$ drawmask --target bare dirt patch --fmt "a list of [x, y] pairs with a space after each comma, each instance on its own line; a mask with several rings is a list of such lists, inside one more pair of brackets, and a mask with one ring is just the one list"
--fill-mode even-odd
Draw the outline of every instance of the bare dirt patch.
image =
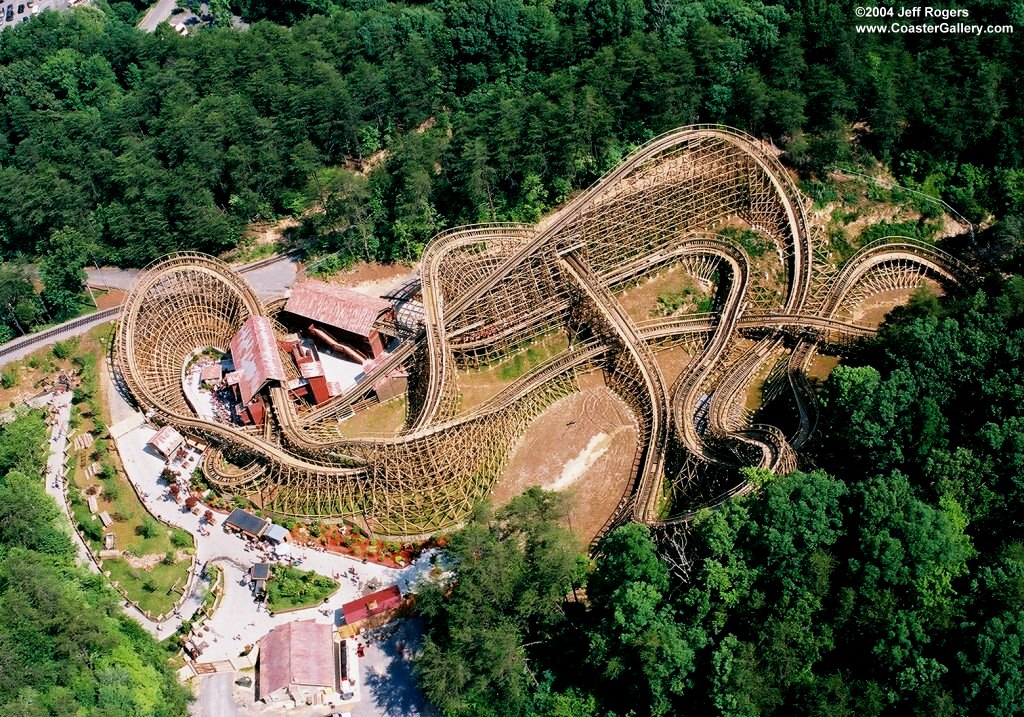
[[[685, 271], [681, 264], [675, 264], [641, 281], [641, 283], [622, 292], [618, 296], [619, 301], [634, 321], [643, 321], [660, 315], [693, 313], [698, 310], [697, 301], [710, 297], [712, 291]], [[665, 313], [657, 300], [661, 296], [674, 298], [679, 305], [677, 311]], [[689, 295], [684, 298], [681, 294], [688, 291]]]
[[408, 402], [406, 396], [400, 396], [384, 403], [370, 406], [356, 412], [354, 416], [343, 421], [339, 427], [344, 436], [349, 437], [381, 435], [395, 436], [405, 423]]
[[[882, 322], [886, 315], [896, 307], [907, 304], [919, 288], [908, 288], [881, 292], [854, 306], [846, 309], [850, 320], [861, 325], [877, 328]], [[940, 296], [945, 293], [940, 283], [926, 278], [925, 283], [932, 293]]]
[[655, 354], [655, 358], [662, 372], [667, 387], [672, 385], [687, 366], [692, 362], [694, 357], [690, 354], [685, 346], [676, 346], [659, 351]]
[[100, 294], [99, 292], [96, 296], [96, 301], [99, 310], [111, 308], [122, 305], [127, 295], [123, 290], [117, 289], [110, 289]]
[[460, 411], [465, 413], [480, 405], [517, 379], [545, 361], [568, 349], [568, 339], [564, 332], [558, 331], [543, 336], [504, 360], [481, 369], [466, 369], [459, 372], [457, 378], [461, 396]]
[[765, 382], [775, 363], [774, 360], [766, 361], [752, 381], [747, 386], [744, 406], [752, 413], [758, 410], [762, 406], [763, 393]]
[[609, 389], [602, 386], [585, 388], [580, 392], [559, 400], [533, 422], [519, 442], [504, 473], [492, 490], [494, 503], [501, 506], [533, 485], [547, 489], [564, 491], [570, 496], [569, 527], [584, 543], [589, 544], [610, 517], [632, 480], [632, 469], [638, 438], [632, 415], [623, 401]]
[[808, 379], [824, 381], [835, 367], [839, 366], [841, 362], [840, 357], [817, 354], [812, 360], [807, 372]]
[[[133, 568], [143, 570], [150, 570], [164, 560], [166, 554], [149, 554], [137, 556], [126, 553], [121, 556], [127, 564]], [[190, 556], [185, 550], [178, 550], [174, 552], [175, 562], [187, 560], [190, 560]]]
[[383, 296], [409, 278], [413, 270], [409, 267], [401, 264], [384, 264], [362, 261], [355, 264], [349, 269], [340, 272], [324, 280], [329, 283], [345, 287], [361, 293], [373, 296]]
[[251, 238], [256, 246], [272, 244], [281, 244], [284, 240], [284, 233], [288, 230], [300, 226], [299, 219], [289, 216], [274, 222], [260, 222], [249, 224], [245, 231], [246, 236]]

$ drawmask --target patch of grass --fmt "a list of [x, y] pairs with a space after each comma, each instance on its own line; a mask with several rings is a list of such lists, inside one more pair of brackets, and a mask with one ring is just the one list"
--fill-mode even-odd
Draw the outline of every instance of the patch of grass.
[[232, 263], [250, 263], [265, 258], [274, 254], [281, 250], [282, 246], [279, 242], [259, 243], [252, 237], [246, 237], [235, 251], [231, 252], [228, 256], [228, 260]]
[[[69, 490], [73, 515], [94, 552], [101, 550], [104, 533], [114, 532], [116, 549], [138, 556], [173, 554], [178, 547], [189, 551], [195, 546], [191, 536], [183, 531], [175, 531], [150, 516], [123, 471], [118, 454], [109, 440], [103, 438], [110, 415], [106, 394], [101, 388], [99, 371], [111, 339], [112, 324], [90, 332], [85, 336], [66, 342], [67, 354], [62, 362], [78, 368], [81, 385], [75, 389], [73, 412], [80, 431], [93, 433], [93, 446], [73, 455], [74, 472]], [[178, 593], [167, 594], [170, 587], [176, 583], [182, 589], [187, 581], [191, 559], [187, 557], [181, 560], [159, 563], [149, 570], [136, 570], [122, 560], [112, 559], [104, 562], [104, 566], [128, 597], [142, 608], [155, 615], [169, 612], [180, 597]], [[91, 517], [83, 491], [90, 487], [103, 487], [98, 499], [99, 512], [107, 511], [115, 521], [110, 527], [104, 529], [100, 521]], [[101, 473], [92, 478], [86, 478], [86, 468], [94, 461], [101, 462]]]
[[719, 231], [718, 236], [723, 240], [737, 245], [743, 248], [750, 257], [754, 259], [761, 257], [773, 249], [774, 245], [770, 239], [759, 233], [752, 230], [730, 227]]
[[170, 565], [160, 562], [147, 570], [135, 569], [122, 559], [104, 560], [103, 570], [110, 572], [110, 579], [117, 582], [140, 608], [155, 616], [171, 612], [181, 596], [187, 582], [189, 561], [179, 561]]
[[271, 579], [267, 582], [268, 609], [272, 612], [277, 612], [315, 606], [320, 604], [338, 589], [339, 584], [333, 580], [310, 571], [304, 571], [288, 566], [280, 566], [273, 569]]
[[353, 416], [345, 420], [340, 427], [345, 436], [349, 436], [381, 434], [394, 435], [399, 431], [404, 424], [406, 419], [408, 400], [406, 396], [401, 396], [381, 404], [374, 405], [356, 412]]
[[811, 197], [814, 203], [814, 208], [821, 209], [833, 202], [838, 201], [839, 195], [834, 187], [819, 181], [810, 181], [802, 184], [803, 191]]
[[563, 334], [552, 334], [532, 343], [524, 350], [517, 353], [498, 366], [497, 371], [498, 376], [501, 380], [510, 381], [517, 379], [548, 359], [565, 350], [566, 344]]
[[934, 240], [939, 228], [931, 222], [892, 222], [882, 221], [868, 226], [860, 233], [859, 241], [862, 246], [881, 238], [892, 235], [903, 236], [929, 241]]
[[658, 306], [652, 313], [657, 316], [672, 316], [683, 309], [690, 309], [685, 313], [703, 313], [710, 312], [714, 305], [714, 297], [687, 286], [679, 291], [672, 291], [661, 294], [656, 298]]

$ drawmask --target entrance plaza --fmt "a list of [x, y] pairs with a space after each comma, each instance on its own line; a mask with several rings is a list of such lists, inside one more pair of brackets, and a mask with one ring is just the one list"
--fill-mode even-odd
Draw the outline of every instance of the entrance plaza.
[[[129, 431], [116, 439], [119, 452], [129, 477], [150, 512], [162, 521], [190, 532], [195, 537], [199, 564], [215, 563], [225, 570], [225, 596], [207, 627], [212, 636], [199, 661], [209, 662], [237, 657], [246, 644], [254, 644], [274, 626], [295, 620], [308, 619], [340, 625], [340, 606], [363, 595], [359, 587], [375, 579], [383, 587], [399, 585], [405, 593], [411, 578], [420, 568], [416, 565], [398, 570], [294, 544], [289, 557], [297, 561], [297, 567], [331, 577], [340, 576], [341, 587], [324, 605], [272, 617], [255, 600], [247, 584], [250, 566], [263, 561], [264, 553], [258, 552], [243, 537], [223, 531], [222, 523], [227, 514], [216, 512], [216, 526], [206, 526], [201, 517], [207, 507], [200, 502], [198, 515], [186, 510], [174, 500], [160, 475], [167, 463], [148, 443], [156, 432], [151, 426], [143, 425]], [[181, 618], [175, 618], [161, 631], [166, 635], [176, 630]], [[268, 558], [274, 560], [273, 551], [267, 551]]]

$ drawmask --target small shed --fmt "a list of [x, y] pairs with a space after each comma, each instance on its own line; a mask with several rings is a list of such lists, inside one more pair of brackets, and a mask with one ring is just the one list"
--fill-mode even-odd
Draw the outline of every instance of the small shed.
[[223, 370], [221, 365], [219, 362], [206, 365], [202, 369], [200, 379], [202, 383], [211, 384], [217, 384], [223, 379]]
[[165, 425], [159, 429], [146, 444], [151, 446], [159, 453], [166, 458], [171, 458], [178, 449], [184, 442], [184, 438], [173, 426]]
[[224, 520], [224, 525], [230, 529], [247, 536], [257, 538], [261, 537], [269, 524], [269, 522], [251, 513], [242, 509], [236, 509]]
[[270, 522], [267, 526], [262, 537], [266, 538], [272, 542], [278, 544], [282, 543], [288, 540], [290, 536], [290, 532], [284, 527]]
[[266, 591], [266, 584], [270, 577], [270, 565], [267, 563], [257, 563], [250, 567], [250, 577], [252, 581], [252, 586], [253, 592], [257, 595], [263, 595]]

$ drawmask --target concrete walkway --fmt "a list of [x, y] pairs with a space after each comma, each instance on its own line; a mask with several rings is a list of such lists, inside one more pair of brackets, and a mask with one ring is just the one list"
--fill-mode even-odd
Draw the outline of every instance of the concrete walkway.
[[[207, 508], [201, 504], [200, 516], [187, 511], [169, 495], [168, 486], [159, 479], [166, 461], [146, 444], [155, 433], [155, 428], [144, 424], [115, 439], [126, 474], [149, 512], [162, 521], [190, 532], [196, 540], [198, 564], [218, 564], [225, 572], [224, 596], [217, 611], [208, 624], [212, 639], [207, 639], [209, 646], [201, 658], [202, 663], [223, 660], [238, 655], [246, 644], [254, 644], [274, 626], [295, 620], [312, 619], [326, 623], [340, 624], [339, 612], [341, 604], [361, 596], [360, 586], [376, 578], [383, 588], [396, 583], [406, 590], [410, 581], [420, 574], [424, 560], [401, 570], [390, 568], [304, 547], [293, 547], [292, 555], [301, 560], [300, 568], [331, 577], [337, 574], [349, 575], [349, 568], [354, 567], [357, 575], [351, 579], [342, 577], [341, 588], [322, 606], [271, 617], [254, 599], [246, 580], [249, 566], [264, 559], [242, 538], [225, 532], [220, 525], [207, 527], [200, 518]], [[125, 416], [135, 411], [106, 376], [103, 383], [113, 416]], [[193, 615], [201, 601], [197, 596], [180, 607], [178, 612], [163, 624], [162, 637], [173, 633], [184, 619]], [[224, 516], [218, 512], [216, 522], [220, 523]]]

